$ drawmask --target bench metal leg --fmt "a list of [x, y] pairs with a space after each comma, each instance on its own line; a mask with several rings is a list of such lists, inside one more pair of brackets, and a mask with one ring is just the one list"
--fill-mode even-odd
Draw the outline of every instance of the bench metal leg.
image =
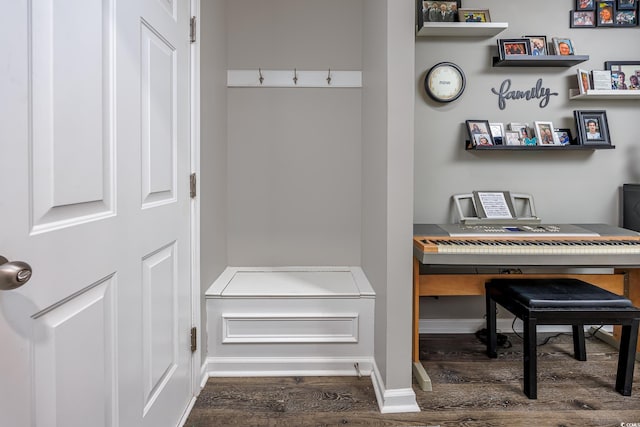
[[615, 389], [622, 395], [627, 396], [631, 396], [634, 369], [636, 348], [638, 337], [638, 332], [640, 319], [634, 319], [631, 325], [623, 325], [621, 333], [618, 364]]
[[577, 360], [582, 361], [587, 361], [585, 343], [584, 326], [581, 324], [577, 325], [572, 325], [573, 335], [574, 352], [574, 356]]
[[524, 393], [531, 399], [537, 399], [537, 322], [535, 318], [523, 318], [524, 340], [523, 344], [524, 378]]
[[487, 331], [487, 355], [491, 358], [497, 358], [497, 348], [496, 315], [496, 304], [494, 300], [487, 294], [486, 299], [486, 309]]

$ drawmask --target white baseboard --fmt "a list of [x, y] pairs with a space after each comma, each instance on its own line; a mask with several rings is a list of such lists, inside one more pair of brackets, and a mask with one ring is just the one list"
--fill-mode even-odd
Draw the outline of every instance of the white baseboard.
[[368, 357], [356, 358], [317, 358], [301, 357], [297, 358], [277, 357], [208, 357], [206, 363], [206, 377], [246, 377], [255, 376], [259, 377], [272, 376], [370, 376], [372, 369], [372, 358]]
[[386, 389], [380, 373], [374, 360], [373, 365], [373, 371], [371, 375], [372, 384], [374, 389], [379, 408], [381, 413], [397, 413], [420, 412], [420, 409], [417, 403], [415, 393], [412, 388], [396, 389]]
[[[474, 333], [479, 330], [486, 327], [486, 319], [421, 319], [419, 322], [419, 332], [422, 334], [467, 334]], [[503, 333], [513, 333], [514, 329], [517, 333], [522, 333], [522, 323], [518, 318], [512, 328], [513, 319], [506, 319], [497, 318], [497, 330]], [[540, 325], [536, 328], [538, 332], [556, 333], [563, 332], [571, 332], [571, 326], [567, 325]], [[612, 330], [612, 328], [605, 326], [604, 330]], [[585, 325], [585, 330], [589, 327]]]

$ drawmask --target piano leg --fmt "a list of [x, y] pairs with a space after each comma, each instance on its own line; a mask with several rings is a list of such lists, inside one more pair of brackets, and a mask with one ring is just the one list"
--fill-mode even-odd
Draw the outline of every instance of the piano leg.
[[432, 391], [432, 385], [431, 380], [420, 361], [420, 351], [419, 347], [420, 343], [419, 336], [419, 322], [420, 312], [419, 307], [420, 303], [419, 286], [419, 267], [420, 265], [418, 259], [414, 257], [413, 262], [413, 340], [412, 356], [413, 360], [413, 372], [417, 385], [424, 391]]

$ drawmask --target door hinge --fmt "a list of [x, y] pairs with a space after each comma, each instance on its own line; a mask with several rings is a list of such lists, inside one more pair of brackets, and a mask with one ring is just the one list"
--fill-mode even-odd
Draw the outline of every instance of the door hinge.
[[192, 16], [190, 20], [190, 41], [191, 43], [195, 43], [196, 41], [196, 17], [194, 16]]
[[191, 330], [191, 337], [190, 335], [191, 343], [191, 352], [195, 352], [197, 349], [197, 329], [196, 327], [192, 327]]
[[197, 194], [196, 191], [197, 178], [195, 173], [192, 173], [190, 176], [190, 196], [191, 198], [195, 198]]

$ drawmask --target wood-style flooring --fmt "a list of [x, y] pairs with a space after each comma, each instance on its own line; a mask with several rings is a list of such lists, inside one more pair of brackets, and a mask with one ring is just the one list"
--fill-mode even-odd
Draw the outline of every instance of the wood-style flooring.
[[554, 336], [543, 345], [545, 336], [539, 335], [538, 360], [538, 399], [530, 400], [522, 392], [522, 346], [519, 338], [509, 333], [511, 348], [501, 349], [497, 359], [488, 359], [484, 352], [485, 346], [472, 335], [429, 335], [421, 337], [421, 359], [433, 382], [433, 392], [425, 392], [414, 386], [418, 404], [421, 409], [420, 413], [380, 414], [370, 377], [338, 377], [211, 378], [201, 393], [186, 423], [185, 427], [264, 426], [530, 426], [599, 426], [640, 427], [640, 363], [636, 362], [632, 397], [621, 396], [614, 389], [618, 353], [616, 349], [595, 338], [587, 340], [587, 362], [574, 360], [571, 335]]

